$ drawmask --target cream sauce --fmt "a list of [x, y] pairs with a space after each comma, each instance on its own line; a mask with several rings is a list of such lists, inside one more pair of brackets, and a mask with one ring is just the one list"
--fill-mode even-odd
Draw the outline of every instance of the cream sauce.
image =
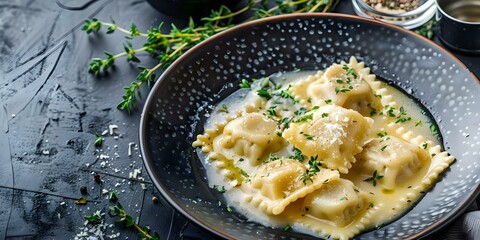
[[[248, 201], [246, 194], [238, 187], [239, 181], [225, 177], [226, 168], [218, 168], [216, 161], [212, 161], [207, 157], [203, 162], [207, 171], [208, 181], [211, 187], [217, 186], [219, 188], [223, 187], [227, 190], [224, 194], [227, 204], [250, 220], [267, 226], [282, 227], [288, 224], [297, 231], [315, 235], [326, 233], [335, 238], [350, 238], [357, 234], [357, 226], [360, 221], [364, 226], [360, 231], [375, 227], [388, 222], [400, 216], [422, 196], [419, 192], [426, 190], [426, 186], [422, 185], [422, 181], [425, 177], [437, 163], [427, 162], [411, 177], [406, 181], [397, 184], [394, 191], [387, 191], [378, 185], [376, 186], [364, 180], [372, 175], [361, 170], [360, 164], [354, 164], [348, 174], [342, 174], [341, 178], [350, 180], [361, 190], [371, 195], [368, 209], [364, 210], [353, 220], [351, 224], [343, 227], [333, 226], [328, 221], [316, 218], [306, 213], [302, 208], [303, 198], [291, 203], [284, 212], [278, 215], [267, 214]], [[395, 88], [382, 83], [382, 88], [386, 89], [389, 95], [393, 96], [394, 101], [407, 113], [401, 117], [412, 118], [406, 122], [394, 124], [413, 131], [416, 135], [422, 135], [433, 145], [440, 145], [439, 141], [432, 133], [429, 127], [432, 121], [411, 98]], [[235, 118], [237, 112], [243, 111], [245, 105], [254, 105], [259, 98], [255, 91], [259, 89], [259, 80], [252, 85], [252, 89], [240, 89], [219, 103], [213, 109], [205, 125], [205, 129], [215, 129], [217, 123], [225, 123], [228, 116]], [[386, 112], [372, 116], [375, 122], [370, 133], [370, 138], [375, 138], [379, 132], [388, 131], [389, 135], [402, 137], [388, 128], [387, 124], [394, 122], [399, 118], [393, 117], [388, 117]], [[276, 84], [282, 84], [284, 89], [289, 85], [316, 73], [312, 71], [295, 72], [274, 74], [269, 78]], [[295, 104], [287, 99], [276, 99], [283, 110], [290, 113], [301, 108], [300, 104]], [[288, 158], [294, 154], [292, 145], [288, 146], [275, 153], [275, 156]], [[246, 167], [249, 173], [256, 168]], [[236, 161], [239, 167], [243, 169], [241, 162]], [[389, 104], [381, 100], [384, 106]], [[268, 100], [267, 107], [272, 100]]]

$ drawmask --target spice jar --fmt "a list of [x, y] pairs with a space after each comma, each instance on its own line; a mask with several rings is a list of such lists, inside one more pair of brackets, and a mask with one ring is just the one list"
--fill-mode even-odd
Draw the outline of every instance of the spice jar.
[[444, 45], [450, 49], [461, 53], [473, 55], [480, 55], [480, 0], [437, 0], [438, 11], [436, 18], [438, 22], [438, 36]]
[[435, 0], [352, 0], [352, 1], [356, 14], [363, 17], [372, 18], [403, 27], [407, 29], [411, 29], [419, 27], [434, 17], [436, 11]]

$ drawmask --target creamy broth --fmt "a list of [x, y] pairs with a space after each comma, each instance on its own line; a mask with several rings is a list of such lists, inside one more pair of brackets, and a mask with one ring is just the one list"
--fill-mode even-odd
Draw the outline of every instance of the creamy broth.
[[[317, 236], [345, 239], [351, 238], [360, 232], [386, 223], [400, 216], [419, 199], [443, 170], [452, 162], [453, 158], [441, 150], [440, 143], [429, 127], [432, 121], [412, 99], [395, 88], [375, 79], [363, 65], [352, 58], [350, 62], [335, 65], [324, 72], [305, 71], [276, 74], [264, 79], [253, 81], [250, 89], [240, 89], [222, 101], [215, 107], [205, 125], [206, 132], [198, 137], [194, 145], [202, 148], [200, 155], [207, 170], [209, 185], [218, 189], [226, 188], [224, 194], [228, 205], [251, 220], [267, 226], [278, 227], [291, 226], [294, 230]], [[386, 156], [392, 161], [380, 160]], [[325, 79], [334, 82], [328, 85]], [[259, 92], [268, 88], [270, 92]], [[368, 99], [368, 105], [363, 102]]]

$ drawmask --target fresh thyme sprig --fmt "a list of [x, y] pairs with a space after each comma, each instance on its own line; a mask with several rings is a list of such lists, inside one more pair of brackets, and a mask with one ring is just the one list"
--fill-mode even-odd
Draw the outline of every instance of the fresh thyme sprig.
[[146, 33], [140, 32], [135, 24], [131, 24], [130, 29], [123, 28], [117, 25], [111, 17], [111, 23], [101, 21], [95, 18], [85, 20], [82, 30], [88, 33], [96, 33], [100, 32], [102, 28], [107, 27], [106, 33], [110, 34], [116, 31], [126, 34], [126, 39], [132, 39], [138, 37], [146, 38], [142, 48], [133, 48], [132, 44], [127, 41], [124, 45], [124, 52], [113, 54], [105, 51], [107, 58], [92, 58], [89, 64], [88, 71], [96, 76], [108, 71], [114, 64], [116, 59], [122, 57], [126, 57], [128, 62], [138, 62], [141, 60], [135, 55], [140, 52], [147, 52], [149, 55], [158, 59], [159, 63], [151, 68], [139, 66], [140, 72], [135, 80], [128, 86], [124, 87], [124, 92], [123, 99], [117, 106], [118, 109], [130, 112], [135, 107], [139, 93], [140, 86], [146, 83], [147, 86], [151, 86], [156, 79], [155, 73], [158, 69], [167, 67], [185, 52], [197, 44], [209, 37], [235, 26], [234, 18], [249, 11], [253, 16], [245, 21], [271, 16], [290, 13], [321, 12], [331, 11], [341, 0], [277, 0], [274, 7], [268, 8], [264, 0], [249, 0], [248, 4], [242, 9], [235, 11], [231, 11], [228, 7], [222, 6], [216, 11], [212, 11], [208, 17], [203, 17], [198, 25], [191, 19], [187, 27], [180, 29], [173, 24], [168, 33], [162, 33], [163, 22], [157, 27], [151, 27]]
[[120, 203], [121, 202], [117, 202], [117, 205], [111, 206], [109, 208], [109, 215], [113, 217], [117, 217], [120, 219], [116, 221], [124, 224], [125, 227], [132, 227], [136, 229], [139, 233], [139, 237], [142, 238], [152, 240], [158, 240], [160, 239], [159, 234], [155, 231], [152, 235], [150, 232], [150, 227], [146, 226], [140, 226], [136, 224], [134, 218], [126, 213], [123, 207]]
[[[112, 192], [109, 196], [109, 200], [113, 202], [117, 202], [116, 204], [109, 207], [108, 213], [111, 217], [115, 217], [120, 218], [116, 221], [129, 228], [131, 227], [135, 228], [138, 232], [138, 236], [142, 239], [155, 240], [160, 240], [159, 234], [156, 232], [151, 233], [151, 230], [149, 226], [141, 226], [135, 223], [134, 218], [126, 213], [122, 204], [118, 201], [118, 197], [116, 192]], [[95, 225], [103, 223], [103, 217], [105, 214], [98, 210], [92, 214], [84, 217], [87, 223]]]
[[377, 170], [374, 170], [374, 171], [371, 177], [364, 179], [364, 181], [368, 182], [372, 182], [373, 186], [375, 187], [377, 185], [377, 181], [383, 178], [385, 176], [381, 175], [377, 175]]

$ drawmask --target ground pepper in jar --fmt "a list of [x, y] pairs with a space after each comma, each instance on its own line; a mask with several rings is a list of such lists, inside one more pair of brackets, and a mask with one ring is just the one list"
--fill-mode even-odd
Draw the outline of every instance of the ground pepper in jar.
[[412, 10], [419, 7], [420, 3], [420, 0], [363, 0], [373, 8], [379, 11], [386, 12], [404, 12]]

